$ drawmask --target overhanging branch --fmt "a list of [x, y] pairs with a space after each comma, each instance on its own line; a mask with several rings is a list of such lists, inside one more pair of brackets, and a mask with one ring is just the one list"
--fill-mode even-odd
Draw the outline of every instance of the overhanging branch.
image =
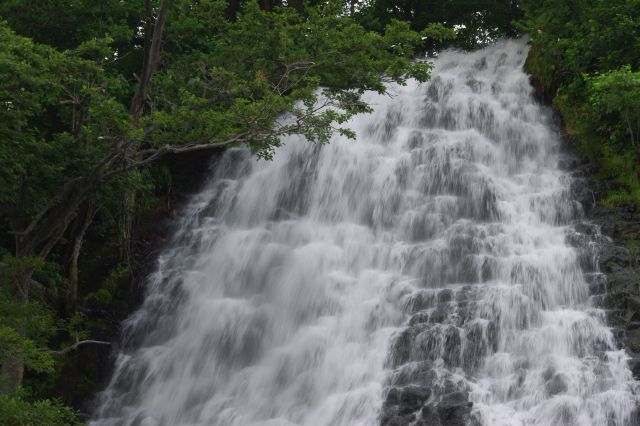
[[78, 340], [73, 344], [67, 347], [60, 350], [54, 350], [47, 348], [41, 348], [40, 351], [54, 355], [63, 355], [76, 349], [82, 345], [90, 344], [107, 345], [111, 345], [110, 342], [95, 340]]

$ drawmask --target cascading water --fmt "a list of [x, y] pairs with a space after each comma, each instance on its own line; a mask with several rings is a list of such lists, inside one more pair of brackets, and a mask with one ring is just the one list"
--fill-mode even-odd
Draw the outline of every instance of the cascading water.
[[550, 123], [550, 115], [533, 100], [528, 79], [521, 69], [528, 50], [524, 41], [507, 41], [471, 54], [448, 52], [439, 56], [431, 83], [390, 88], [395, 97], [370, 96], [377, 112], [354, 119], [351, 126], [360, 134], [356, 142], [337, 137], [329, 146], [314, 146], [292, 137], [270, 162], [255, 160], [245, 149], [231, 149], [212, 167], [212, 178], [188, 206], [170, 248], [160, 256], [142, 308], [125, 323], [123, 344], [110, 385], [101, 395], [92, 425], [235, 425], [397, 425], [630, 426], [636, 424], [637, 387], [601, 311], [594, 306], [591, 288], [599, 288], [593, 248], [596, 239], [576, 232], [581, 207], [571, 197], [569, 173], [560, 169], [560, 142]]

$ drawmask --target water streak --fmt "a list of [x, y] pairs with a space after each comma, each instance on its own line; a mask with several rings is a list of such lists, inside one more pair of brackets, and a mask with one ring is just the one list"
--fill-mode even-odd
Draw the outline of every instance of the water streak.
[[558, 166], [563, 157], [550, 114], [533, 100], [531, 87], [522, 67], [527, 51], [524, 41], [507, 41], [471, 54], [448, 52], [438, 58], [431, 83], [390, 88], [394, 97], [369, 96], [377, 112], [352, 120], [358, 141], [336, 138], [329, 146], [313, 146], [298, 138], [289, 138], [271, 162], [257, 161], [244, 149], [232, 149], [212, 166], [211, 178], [189, 204], [170, 246], [160, 257], [142, 308], [124, 323], [123, 343], [109, 387], [101, 394], [92, 425], [198, 425], [275, 426], [296, 425], [383, 425], [590, 426], [631, 426], [637, 403], [637, 385], [590, 290], [599, 277], [594, 258], [598, 237], [579, 234], [574, 226], [581, 217], [581, 206], [571, 198], [571, 176]]

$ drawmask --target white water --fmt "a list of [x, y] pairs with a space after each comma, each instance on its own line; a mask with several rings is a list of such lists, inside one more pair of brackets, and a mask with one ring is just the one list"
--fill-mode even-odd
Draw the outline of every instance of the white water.
[[634, 383], [622, 350], [617, 350], [601, 311], [592, 306], [584, 272], [589, 272], [589, 247], [573, 248], [567, 242], [581, 209], [570, 197], [570, 176], [558, 167], [560, 140], [550, 124], [550, 116], [531, 98], [532, 91], [522, 67], [526, 54], [525, 42], [505, 42], [472, 54], [446, 53], [438, 57], [432, 83], [392, 88], [393, 97], [371, 96], [377, 112], [353, 119], [358, 141], [336, 139], [322, 148], [291, 137], [271, 162], [255, 161], [245, 150], [233, 149], [212, 167], [212, 177], [186, 209], [170, 247], [160, 256], [156, 273], [150, 278], [144, 306], [124, 324], [124, 343], [108, 388], [101, 394], [92, 425], [264, 425], [378, 425], [385, 395], [401, 374], [427, 366], [435, 375], [427, 405], [437, 406], [447, 387], [462, 391], [474, 404], [467, 424], [494, 426], [556, 425], [595, 426], [629, 425], [637, 403]]

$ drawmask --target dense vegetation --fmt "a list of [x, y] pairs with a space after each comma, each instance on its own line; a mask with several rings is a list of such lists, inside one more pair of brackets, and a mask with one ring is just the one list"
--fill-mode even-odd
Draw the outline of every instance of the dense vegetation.
[[75, 424], [77, 414], [65, 404], [76, 404], [96, 389], [94, 365], [85, 357], [86, 369], [63, 392], [62, 377], [75, 354], [92, 346], [108, 352], [114, 326], [130, 308], [130, 278], [137, 268], [132, 233], [159, 210], [171, 210], [168, 200], [178, 177], [171, 166], [183, 156], [247, 143], [258, 156], [268, 159], [284, 134], [303, 134], [313, 143], [326, 143], [334, 131], [355, 136], [344, 124], [351, 115], [370, 111], [361, 96], [365, 90], [384, 92], [387, 81], [404, 82], [406, 78], [429, 79], [430, 63], [413, 59], [450, 44], [466, 49], [526, 30], [532, 37], [532, 50], [527, 66], [542, 93], [560, 110], [568, 128], [611, 185], [607, 202], [640, 201], [638, 158], [640, 151], [640, 2], [636, 0], [484, 0], [480, 1], [384, 0], [333, 2], [214, 0], [71, 0], [62, 7], [56, 1], [10, 0], [0, 3], [0, 341], [0, 424], [31, 425]]
[[639, 160], [640, 108], [640, 2], [636, 0], [554, 0], [534, 1], [522, 1], [522, 7], [526, 14], [523, 27], [532, 37], [532, 47], [527, 66], [540, 89], [561, 113], [568, 133], [575, 136], [582, 151], [598, 166], [599, 174], [609, 185], [608, 194], [604, 202], [611, 205], [620, 202], [640, 202]]
[[[456, 38], [453, 44], [458, 47], [471, 49], [490, 42], [501, 37], [512, 37], [518, 35], [518, 30], [513, 26], [513, 21], [521, 18], [522, 14], [517, 1], [512, 0], [393, 0], [375, 0], [362, 4], [356, 16], [359, 21], [368, 28], [379, 30], [394, 19], [409, 21], [413, 29], [421, 29], [428, 25], [437, 23], [456, 28]], [[441, 47], [443, 43], [437, 43], [431, 47]], [[449, 41], [443, 45], [450, 45]]]
[[[74, 413], [59, 403], [39, 398], [56, 394], [56, 381], [69, 354], [90, 345], [108, 345], [94, 337], [106, 326], [99, 318], [116, 300], [119, 279], [131, 271], [131, 236], [134, 219], [159, 203], [159, 196], [172, 185], [165, 156], [247, 144], [260, 156], [268, 159], [284, 134], [304, 134], [310, 142], [325, 143], [335, 131], [354, 136], [343, 124], [351, 115], [370, 111], [360, 97], [366, 89], [384, 93], [386, 81], [402, 83], [409, 77], [424, 81], [429, 77], [430, 64], [413, 60], [425, 37], [441, 40], [453, 33], [437, 25], [420, 32], [411, 30], [409, 24], [394, 20], [377, 32], [367, 30], [344, 13], [342, 3], [282, 6], [245, 1], [241, 4], [215, 0], [73, 1], [64, 4], [15, 0], [0, 4], [0, 164], [1, 246], [0, 351], [1, 375], [0, 424], [70, 424]], [[81, 248], [88, 243], [95, 249], [89, 254]]]

